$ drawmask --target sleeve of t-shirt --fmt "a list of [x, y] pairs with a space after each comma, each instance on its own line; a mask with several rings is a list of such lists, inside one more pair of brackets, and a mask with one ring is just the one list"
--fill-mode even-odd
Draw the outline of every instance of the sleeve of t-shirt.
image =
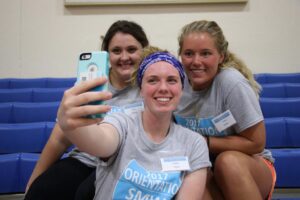
[[233, 86], [229, 92], [225, 101], [225, 104], [226, 108], [230, 110], [233, 116], [237, 123], [234, 126], [235, 132], [239, 133], [263, 120], [263, 117], [261, 109], [259, 103], [258, 99], [250, 85], [245, 81], [239, 81]]
[[[209, 153], [206, 141], [203, 137], [197, 133], [194, 132], [189, 136], [190, 142], [186, 144], [188, 144], [187, 148], [190, 149], [189, 161], [191, 170], [187, 173], [189, 173], [193, 172], [202, 168], [210, 167], [211, 165], [211, 163], [209, 159]], [[188, 130], [191, 132], [193, 131]]]
[[127, 132], [126, 129], [126, 124], [127, 126], [126, 119], [121, 112], [117, 114], [113, 114], [107, 115], [101, 123], [106, 123], [110, 124], [116, 128], [119, 135], [119, 143], [117, 149], [117, 150], [112, 156], [105, 160], [105, 161], [100, 158], [98, 159], [98, 163], [102, 166], [108, 166], [112, 164], [115, 160], [121, 147], [124, 142], [124, 139]]

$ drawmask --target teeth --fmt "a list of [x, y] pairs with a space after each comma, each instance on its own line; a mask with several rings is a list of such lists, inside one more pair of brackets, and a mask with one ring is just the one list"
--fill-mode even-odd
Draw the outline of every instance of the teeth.
[[201, 72], [206, 71], [203, 69], [192, 69], [192, 71]]
[[170, 100], [170, 98], [157, 98], [158, 101], [166, 102]]
[[194, 69], [190, 71], [192, 72], [192, 73], [200, 75], [204, 74], [207, 72], [203, 69]]

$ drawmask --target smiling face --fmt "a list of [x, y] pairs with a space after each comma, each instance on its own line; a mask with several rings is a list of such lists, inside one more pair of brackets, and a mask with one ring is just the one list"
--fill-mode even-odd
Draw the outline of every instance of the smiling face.
[[141, 95], [144, 99], [145, 109], [146, 109], [155, 114], [160, 114], [167, 113], [171, 114], [173, 110], [175, 110], [179, 102], [182, 92], [182, 84], [180, 79], [179, 72], [170, 64], [164, 61], [160, 61], [153, 64], [148, 67], [145, 72], [142, 80], [141, 91]]
[[189, 80], [194, 90], [202, 90], [208, 87], [212, 84], [213, 80], [217, 73], [219, 64], [223, 62], [224, 56], [219, 53], [215, 45], [215, 41], [208, 33], [204, 32], [193, 32], [186, 35], [183, 39], [182, 48], [180, 54], [182, 62]]
[[119, 32], [117, 32], [112, 38], [108, 46], [108, 49], [110, 57], [111, 71], [112, 77], [109, 78], [111, 78], [111, 82], [114, 83], [114, 81], [128, 81], [130, 78], [134, 68], [134, 65], [140, 61], [142, 52], [142, 46], [132, 35]]

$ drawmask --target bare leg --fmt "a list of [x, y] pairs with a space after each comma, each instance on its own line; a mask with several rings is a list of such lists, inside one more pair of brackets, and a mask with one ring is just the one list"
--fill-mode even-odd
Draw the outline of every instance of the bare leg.
[[268, 195], [271, 189], [272, 183], [272, 176], [270, 170], [264, 162], [261, 157], [257, 156], [250, 156], [246, 154], [240, 152], [234, 151], [227, 151], [218, 155], [218, 156], [215, 162], [214, 176], [215, 180], [225, 199], [236, 200], [251, 200], [255, 199], [257, 200], [261, 200], [265, 199]]
[[207, 180], [205, 191], [203, 198], [203, 200], [223, 200], [222, 194], [217, 185], [214, 179], [213, 171], [209, 170], [208, 169]]

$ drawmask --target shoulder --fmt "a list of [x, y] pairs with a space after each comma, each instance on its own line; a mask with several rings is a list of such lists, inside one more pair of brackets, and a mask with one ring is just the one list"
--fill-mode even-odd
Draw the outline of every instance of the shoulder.
[[224, 84], [228, 85], [233, 85], [237, 84], [241, 82], [247, 82], [247, 80], [239, 71], [234, 68], [224, 68], [220, 70], [220, 71], [215, 78], [215, 82], [216, 82], [222, 85]]
[[250, 85], [249, 81], [237, 70], [234, 68], [224, 68], [223, 70], [222, 68], [215, 78], [213, 85], [213, 87], [221, 93], [225, 95], [225, 96], [233, 92], [234, 91], [253, 90]]

